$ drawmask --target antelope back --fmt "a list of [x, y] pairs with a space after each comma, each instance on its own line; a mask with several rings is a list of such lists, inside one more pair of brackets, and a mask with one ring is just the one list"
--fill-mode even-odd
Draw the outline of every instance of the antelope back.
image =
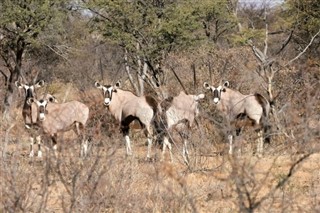
[[234, 119], [240, 114], [246, 114], [250, 118], [258, 123], [260, 119], [263, 115], [264, 107], [266, 107], [265, 111], [268, 113], [269, 109], [269, 105], [267, 100], [262, 96], [258, 94], [243, 95], [238, 91], [228, 88], [229, 82], [226, 81], [223, 85], [219, 85], [218, 87], [211, 86], [207, 83], [204, 83], [204, 87], [209, 90], [210, 90], [213, 96], [213, 101], [217, 106], [219, 110], [220, 110], [232, 119]]
[[188, 95], [183, 92], [180, 92], [180, 94], [172, 99], [172, 103], [171, 104], [168, 108], [166, 112], [167, 122], [168, 127], [170, 127], [175, 124], [176, 124], [180, 121], [184, 120], [188, 120], [191, 127], [192, 123], [193, 124], [195, 116], [199, 113], [198, 106], [198, 100], [204, 98], [204, 94], [196, 95]]
[[120, 89], [120, 84], [118, 81], [114, 86], [108, 85], [103, 86], [96, 81], [95, 86], [99, 89], [101, 89], [104, 97], [104, 105], [106, 105], [111, 114], [120, 122], [128, 116], [133, 116], [138, 118], [144, 125], [149, 125], [152, 120], [155, 113], [157, 103], [154, 98], [148, 97], [143, 96], [139, 97], [133, 94], [132, 92]]
[[112, 103], [113, 104], [109, 106], [109, 108], [111, 112], [120, 110], [122, 111], [117, 113], [121, 113], [121, 118], [118, 120], [121, 120], [125, 118], [130, 115], [139, 118], [140, 121], [146, 125], [150, 124], [156, 112], [157, 104], [156, 100], [151, 97], [147, 96], [148, 97], [144, 96], [139, 97], [128, 91], [120, 90], [122, 89], [117, 89], [117, 93], [114, 93], [113, 98], [117, 98], [117, 101]]
[[[76, 101], [72, 101], [64, 103], [52, 103], [45, 99], [41, 99], [36, 101], [38, 109], [37, 111], [39, 121], [41, 118], [43, 130], [47, 133], [52, 134], [69, 130], [72, 125], [77, 122], [85, 126], [89, 116], [89, 108], [84, 104], [80, 102]], [[45, 115], [41, 115], [42, 112]]]

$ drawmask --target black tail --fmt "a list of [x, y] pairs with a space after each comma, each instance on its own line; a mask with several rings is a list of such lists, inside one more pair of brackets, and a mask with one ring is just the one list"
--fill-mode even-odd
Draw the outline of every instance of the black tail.
[[152, 121], [154, 130], [154, 134], [156, 134], [156, 144], [162, 145], [163, 138], [165, 135], [165, 130], [167, 125], [164, 122], [167, 120], [164, 118], [165, 112], [163, 114], [163, 111], [160, 105], [161, 104], [158, 104], [157, 100], [150, 96], [146, 96], [146, 100], [148, 104], [152, 107], [154, 114], [153, 119]]
[[271, 104], [270, 103], [265, 97], [257, 93], [255, 95], [256, 99], [259, 103], [261, 106], [263, 110], [263, 114], [261, 117], [260, 122], [262, 126], [263, 130], [264, 140], [265, 143], [270, 143], [271, 138], [270, 137], [270, 131], [271, 127], [269, 123], [269, 116]]

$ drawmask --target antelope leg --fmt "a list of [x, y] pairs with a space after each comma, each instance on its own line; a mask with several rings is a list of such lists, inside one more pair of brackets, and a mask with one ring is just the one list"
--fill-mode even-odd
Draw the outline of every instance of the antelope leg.
[[263, 151], [263, 144], [264, 146], [263, 142], [264, 143], [262, 134], [262, 130], [260, 130], [258, 131], [257, 146], [257, 152], [259, 157], [262, 157]]
[[233, 137], [230, 133], [230, 135], [228, 135], [229, 145], [229, 154], [232, 155], [233, 153]]
[[183, 155], [184, 161], [188, 166], [189, 164], [189, 153], [187, 148], [187, 144], [188, 142], [185, 138], [184, 140], [183, 151]]
[[41, 136], [40, 135], [36, 137], [36, 138], [38, 145], [38, 158], [41, 158], [42, 157], [41, 144]]
[[30, 152], [29, 157], [33, 157], [34, 155], [33, 146], [34, 142], [34, 138], [32, 137], [30, 137], [30, 142], [31, 140], [30, 145]]
[[131, 143], [130, 139], [128, 135], [125, 135], [125, 137], [126, 151], [127, 155], [132, 155]]

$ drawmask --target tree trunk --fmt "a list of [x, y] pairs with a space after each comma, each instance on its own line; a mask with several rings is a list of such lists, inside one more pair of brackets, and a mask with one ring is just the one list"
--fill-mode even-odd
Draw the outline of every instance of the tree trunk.
[[25, 47], [25, 43], [23, 39], [19, 38], [17, 42], [17, 45], [15, 53], [15, 64], [14, 69], [8, 67], [10, 71], [9, 81], [8, 83], [7, 90], [5, 94], [4, 102], [4, 106], [3, 119], [4, 119], [9, 122], [11, 121], [12, 114], [12, 110], [11, 109], [13, 108], [15, 91], [16, 91], [15, 83], [21, 75], [21, 71], [23, 55]]
[[12, 112], [14, 97], [15, 93], [15, 81], [17, 81], [19, 76], [19, 69], [16, 65], [16, 68], [12, 71], [10, 73], [9, 80], [6, 93], [5, 92], [4, 105], [3, 119], [9, 122], [11, 121], [12, 113], [10, 112]]

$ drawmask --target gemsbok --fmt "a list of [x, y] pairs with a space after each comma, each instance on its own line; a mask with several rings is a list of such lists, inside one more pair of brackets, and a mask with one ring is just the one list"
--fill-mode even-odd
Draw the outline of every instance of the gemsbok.
[[21, 81], [16, 81], [15, 84], [19, 89], [23, 89], [25, 94], [24, 104], [22, 110], [22, 114], [25, 126], [27, 130], [30, 137], [30, 152], [29, 156], [32, 157], [34, 156], [33, 146], [37, 141], [38, 145], [38, 151], [37, 155], [40, 159], [42, 157], [41, 144], [41, 138], [40, 136], [35, 134], [37, 126], [36, 127], [37, 122], [37, 118], [35, 114], [32, 117], [32, 106], [27, 103], [28, 99], [31, 98], [36, 98], [36, 88], [38, 88], [42, 87], [45, 83], [42, 79], [37, 82], [32, 84], [28, 83], [25, 84], [20, 82]]
[[52, 95], [47, 95], [41, 99], [30, 98], [26, 101], [30, 106], [37, 105], [31, 109], [37, 109], [31, 113], [36, 113], [38, 121], [38, 125], [40, 126], [42, 133], [50, 136], [52, 143], [54, 151], [58, 150], [57, 149], [57, 143], [58, 133], [68, 131], [73, 129], [81, 141], [81, 145], [80, 156], [85, 157], [87, 153], [88, 146], [84, 133], [85, 126], [89, 117], [89, 108], [84, 104], [78, 101], [73, 101], [62, 103], [56, 103], [55, 99]]
[[188, 143], [188, 140], [190, 136], [190, 129], [194, 122], [195, 118], [199, 113], [198, 104], [199, 100], [205, 98], [204, 94], [194, 95], [187, 95], [185, 92], [181, 91], [179, 95], [174, 97], [170, 97], [166, 99], [160, 104], [162, 108], [162, 121], [166, 130], [164, 133], [162, 144], [163, 145], [162, 154], [162, 158], [164, 158], [165, 152], [167, 146], [169, 148], [171, 161], [173, 160], [172, 153], [172, 148], [171, 144], [169, 140], [169, 134], [174, 130], [178, 132], [183, 139], [183, 150], [182, 152], [184, 161], [188, 166], [189, 162], [189, 155], [187, 147]]
[[[256, 128], [258, 133], [257, 144], [257, 152], [260, 157], [263, 152], [264, 138], [269, 141], [269, 136], [267, 135], [267, 131], [269, 127], [268, 122], [268, 117], [270, 110], [270, 104], [268, 100], [260, 94], [256, 93], [247, 95], [242, 94], [238, 91], [229, 88], [229, 82], [225, 80], [224, 84], [217, 87], [210, 85], [206, 82], [203, 85], [205, 89], [210, 90], [213, 96], [212, 99], [218, 110], [222, 111], [226, 117], [227, 120], [231, 122], [232, 125], [238, 127], [247, 123], [239, 122], [239, 120], [248, 119], [252, 122], [249, 123]], [[233, 134], [228, 135], [229, 143], [229, 154], [233, 154]], [[239, 128], [236, 133], [238, 134], [240, 133]]]
[[104, 104], [117, 121], [120, 122], [120, 128], [125, 140], [126, 150], [126, 155], [132, 155], [131, 142], [129, 137], [130, 123], [135, 120], [139, 122], [141, 126], [144, 130], [144, 133], [147, 138], [148, 143], [147, 154], [147, 159], [150, 159], [150, 157], [152, 142], [154, 122], [156, 122], [157, 113], [161, 110], [157, 100], [150, 96], [141, 96], [139, 97], [132, 93], [132, 92], [120, 89], [121, 82], [119, 81], [114, 85], [102, 85], [95, 81], [95, 87], [101, 90], [103, 95], [104, 100]]

